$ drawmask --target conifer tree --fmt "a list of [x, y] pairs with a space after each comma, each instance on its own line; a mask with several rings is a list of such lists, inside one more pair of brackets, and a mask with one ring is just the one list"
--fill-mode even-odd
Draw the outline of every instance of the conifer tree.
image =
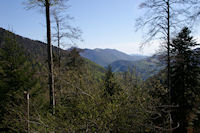
[[195, 50], [191, 49], [199, 45], [194, 40], [192, 36], [190, 36], [191, 31], [186, 27], [182, 29], [182, 30], [175, 39], [173, 39], [172, 47], [172, 51], [171, 51], [173, 56], [172, 61], [172, 85], [173, 91], [171, 92], [172, 100], [172, 104], [176, 105], [178, 106], [172, 114], [172, 116], [176, 122], [180, 123], [180, 127], [175, 130], [175, 132], [183, 132], [181, 133], [187, 132], [187, 127], [190, 126], [189, 123], [190, 120], [189, 115], [195, 107], [198, 101], [197, 100], [198, 96], [200, 93], [200, 89], [198, 80], [199, 76], [199, 65], [198, 67], [199, 61], [199, 55], [195, 53]]
[[4, 40], [6, 41], [1, 44], [0, 53], [0, 107], [0, 131], [9, 132], [24, 132], [28, 129], [26, 127], [27, 123], [26, 112], [26, 102], [24, 96], [24, 91], [28, 91], [32, 89], [36, 82], [33, 79], [33, 75], [34, 73], [30, 64], [28, 60], [23, 52], [16, 42], [17, 41], [13, 38], [7, 38]]
[[115, 82], [114, 72], [113, 74], [112, 69], [110, 65], [109, 65], [107, 69], [107, 71], [105, 75], [105, 79], [104, 83], [105, 89], [105, 93], [109, 95], [110, 96], [111, 96], [118, 92], [120, 88], [116, 81]]

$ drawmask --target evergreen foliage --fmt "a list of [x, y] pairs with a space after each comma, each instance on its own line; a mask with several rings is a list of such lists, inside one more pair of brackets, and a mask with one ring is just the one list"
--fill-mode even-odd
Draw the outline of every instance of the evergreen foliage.
[[105, 82], [104, 80], [105, 91], [106, 95], [112, 96], [113, 95], [116, 93], [118, 93], [120, 89], [120, 86], [118, 85], [114, 76], [114, 72], [113, 74], [112, 69], [110, 65], [109, 65], [107, 69], [107, 71], [105, 75]]
[[1, 101], [0, 110], [0, 131], [12, 132], [16, 132], [16, 130], [22, 132], [26, 129], [26, 125], [25, 127], [27, 121], [23, 113], [27, 112], [26, 111], [25, 100], [24, 95], [24, 91], [28, 91], [31, 90], [36, 83], [35, 79], [33, 79], [34, 70], [23, 52], [16, 42], [17, 41], [13, 38], [6, 38], [4, 43], [3, 41], [1, 44], [0, 55], [0, 66], [1, 70], [0, 75], [0, 103]]
[[193, 48], [199, 45], [199, 44], [195, 42], [195, 41], [191, 35], [191, 31], [186, 27], [182, 29], [182, 30], [174, 40], [173, 38], [172, 45], [172, 51], [171, 49], [172, 57], [172, 90], [171, 94], [172, 100], [172, 104], [178, 106], [174, 111], [172, 114], [175, 123], [180, 123], [180, 127], [175, 130], [175, 132], [183, 132], [181, 133], [187, 132], [187, 128], [193, 126], [193, 122], [195, 118], [194, 115], [196, 115], [196, 110], [198, 110], [200, 89], [199, 78], [200, 71], [199, 66], [200, 61], [199, 60], [199, 54], [196, 54]]
[[[143, 82], [135, 68], [131, 68], [126, 72], [114, 73], [109, 65], [107, 70], [88, 60], [81, 57], [78, 49], [71, 49], [71, 51], [61, 51], [62, 57], [60, 67], [58, 67], [56, 57], [57, 54], [55, 48], [54, 55], [55, 70], [56, 80], [55, 85], [61, 84], [61, 89], [56, 89], [56, 106], [55, 115], [50, 114], [48, 83], [47, 79], [48, 71], [45, 58], [37, 52], [31, 51], [28, 47], [23, 51], [22, 44], [18, 44], [18, 39], [7, 34], [7, 39], [0, 39], [0, 100], [0, 132], [27, 132], [27, 102], [23, 91], [29, 91], [30, 95], [30, 132], [121, 132], [164, 132], [164, 129], [169, 129], [168, 119], [165, 106], [168, 101], [168, 91], [166, 85], [166, 72], [163, 70], [156, 75]], [[173, 117], [174, 123], [179, 122], [182, 127], [182, 122], [186, 120], [187, 126], [191, 126], [197, 132], [199, 124], [199, 83], [199, 53], [191, 48], [197, 45], [189, 35], [189, 31], [186, 27], [174, 40], [172, 46], [172, 71], [173, 91], [172, 95], [173, 101], [173, 105], [180, 105], [173, 112]], [[60, 72], [58, 83], [58, 71]]]

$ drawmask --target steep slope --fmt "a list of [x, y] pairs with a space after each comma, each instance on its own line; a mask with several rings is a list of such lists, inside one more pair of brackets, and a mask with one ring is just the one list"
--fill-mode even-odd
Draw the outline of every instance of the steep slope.
[[137, 72], [142, 78], [142, 79], [146, 79], [152, 76], [157, 73], [163, 68], [164, 68], [164, 65], [158, 60], [156, 56], [154, 56], [140, 60], [136, 61], [130, 61], [122, 60], [116, 61], [110, 64], [112, 68], [113, 71], [116, 72], [124, 72], [129, 70], [127, 69], [130, 69], [135, 68], [135, 69]]
[[20, 46], [21, 47], [23, 47], [24, 51], [27, 53], [31, 54], [33, 57], [38, 59], [39, 57], [42, 60], [46, 60], [47, 58], [47, 50], [46, 50], [47, 48], [45, 43], [38, 41], [36, 41], [26, 38], [23, 37], [15, 34], [4, 29], [0, 28], [0, 46], [1, 48], [1, 44], [4, 42], [4, 39], [9, 38], [15, 38], [17, 42]]
[[[47, 61], [47, 45], [44, 43], [40, 41], [28, 39], [21, 36], [13, 33], [2, 28], [0, 28], [0, 49], [3, 44], [6, 38], [15, 38], [15, 39], [19, 45], [19, 46], [23, 48], [23, 51], [28, 55], [26, 56], [30, 56], [30, 58], [35, 60], [35, 61], [44, 64], [42, 65], [46, 65]], [[102, 73], [106, 70], [104, 68], [88, 60], [89, 59], [82, 58], [83, 61], [88, 68], [93, 74], [98, 73], [100, 77], [104, 74]], [[61, 48], [61, 55], [63, 58], [64, 65], [65, 64], [67, 64], [71, 58], [72, 54], [70, 50], [62, 50]], [[54, 46], [53, 47], [54, 59], [56, 63], [57, 58], [56, 53], [58, 52], [58, 48]]]
[[135, 64], [135, 62], [133, 61], [121, 60], [117, 60], [119, 61], [116, 61], [110, 64], [112, 68], [113, 72], [124, 72], [128, 70], [128, 69], [133, 67]]
[[110, 64], [115, 61], [120, 60], [136, 61], [137, 60], [146, 58], [144, 57], [146, 56], [130, 55], [129, 55], [114, 49], [95, 49], [93, 50], [89, 49], [85, 49], [81, 52], [81, 56], [82, 56], [100, 65], [104, 67]]
[[[98, 49], [92, 50], [88, 49], [82, 50], [80, 48], [81, 54], [82, 56], [88, 58], [88, 59], [83, 58], [83, 59], [86, 64], [86, 65], [93, 75], [95, 75], [95, 72], [97, 77], [102, 77], [102, 76], [105, 71], [105, 70], [102, 66], [106, 67], [109, 63], [113, 67], [113, 71], [116, 72], [123, 72], [128, 70], [128, 68], [136, 67], [138, 69], [136, 69], [141, 75], [143, 79], [147, 78], [159, 70], [160, 70], [158, 66], [158, 69], [155, 63], [157, 61], [151, 61], [154, 59], [145, 58], [145, 56], [141, 56], [135, 55], [133, 57], [122, 52], [116, 50], [110, 49]], [[14, 37], [18, 43], [24, 50], [27, 54], [27, 56], [29, 56], [38, 62], [39, 62], [46, 66], [47, 60], [47, 46], [45, 43], [38, 41], [33, 40], [20, 36], [8, 31], [1, 28], [0, 29], [0, 48], [5, 38], [9, 36], [10, 37]], [[64, 62], [67, 62], [68, 58], [70, 55], [70, 50], [66, 51], [67, 50], [61, 50], [61, 52]], [[59, 49], [57, 47], [53, 47], [54, 55], [54, 59], [56, 62], [56, 53]], [[138, 60], [141, 59], [143, 60]]]

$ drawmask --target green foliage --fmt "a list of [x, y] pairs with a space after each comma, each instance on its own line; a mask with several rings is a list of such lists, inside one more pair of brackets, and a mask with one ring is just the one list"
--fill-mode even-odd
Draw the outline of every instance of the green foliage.
[[172, 102], [174, 105], [178, 105], [178, 106], [173, 113], [173, 118], [174, 116], [175, 121], [180, 123], [180, 127], [176, 130], [180, 132], [185, 132], [187, 127], [192, 126], [192, 125], [188, 124], [192, 122], [194, 118], [190, 118], [193, 113], [193, 109], [195, 109], [199, 103], [200, 86], [199, 81], [199, 76], [200, 70], [198, 64], [199, 66], [199, 55], [195, 53], [195, 52], [192, 48], [199, 45], [194, 40], [192, 36], [190, 36], [191, 31], [186, 27], [182, 29], [182, 30], [178, 35], [173, 41], [172, 46], [172, 56], [173, 54], [172, 61], [173, 61], [172, 66], [172, 90], [171, 94], [172, 98]]
[[112, 71], [112, 69], [110, 65], [109, 65], [107, 69], [107, 71], [105, 75], [105, 79], [104, 83], [105, 89], [105, 95], [107, 95], [111, 96], [115, 94], [115, 93], [119, 93], [120, 89], [120, 87], [117, 83], [115, 79], [114, 74]]
[[163, 69], [164, 65], [159, 60], [157, 56], [151, 56], [153, 57], [149, 57], [144, 59], [133, 61], [119, 60], [114, 62], [110, 64], [112, 66], [112, 70], [115, 72], [125, 72], [129, 70], [129, 68], [134, 68], [138, 75], [140, 75], [143, 80], [145, 80], [149, 78], [150, 77], [151, 77], [156, 74], [161, 70]]
[[0, 50], [0, 66], [1, 70], [0, 75], [0, 100], [1, 104], [0, 107], [1, 108], [0, 113], [0, 126], [1, 130], [8, 132], [14, 132], [18, 131], [23, 132], [26, 128], [26, 120], [24, 115], [26, 111], [24, 110], [26, 109], [24, 99], [25, 101], [24, 95], [24, 91], [29, 91], [34, 86], [36, 82], [33, 79], [33, 75], [34, 71], [32, 68], [30, 63], [25, 56], [26, 55], [22, 52], [15, 39], [7, 38], [5, 40], [1, 45], [2, 46]]
[[[81, 57], [77, 49], [70, 51], [61, 51], [62, 56], [60, 69], [55, 65], [55, 72], [56, 78], [55, 82], [56, 100], [56, 114], [52, 115], [49, 111], [49, 103], [48, 76], [45, 55], [43, 49], [43, 44], [19, 37], [16, 37], [16, 41], [12, 38], [7, 40], [0, 38], [0, 42], [5, 42], [0, 44], [1, 50], [1, 61], [9, 60], [9, 62], [3, 63], [0, 64], [0, 77], [1, 75], [0, 81], [1, 91], [1, 95], [6, 97], [0, 102], [4, 102], [1, 107], [1, 130], [8, 132], [27, 132], [27, 118], [26, 114], [27, 104], [24, 95], [24, 90], [29, 90], [30, 96], [30, 131], [33, 132], [153, 132], [157, 131], [152, 123], [153, 116], [157, 113], [156, 107], [158, 100], [153, 98], [147, 87], [142, 86], [142, 82], [134, 68], [126, 73], [113, 73], [111, 69], [106, 70], [98, 65], [88, 60]], [[14, 70], [10, 69], [10, 61], [16, 66]], [[26, 47], [24, 48], [26, 56], [20, 51], [22, 45]], [[6, 44], [11, 44], [10, 49], [13, 51], [3, 48], [10, 46]], [[18, 44], [14, 42], [22, 42], [19, 44], [20, 48], [17, 48]], [[55, 58], [57, 54], [55, 47], [54, 49]], [[57, 76], [59, 71], [61, 72], [60, 77]], [[14, 75], [10, 79], [9, 75]], [[16, 56], [8, 56], [13, 54]], [[58, 89], [58, 84], [61, 87]], [[8, 55], [7, 57], [3, 55]], [[27, 55], [29, 55], [27, 60]], [[13, 82], [15, 80], [18, 82]]]
[[126, 84], [128, 86], [133, 86], [137, 87], [141, 85], [142, 83], [142, 79], [140, 75], [137, 71], [136, 68], [133, 67], [131, 70], [129, 67], [128, 71], [121, 73], [119, 73], [119, 76], [123, 76], [122, 77], [124, 83], [122, 84]]
[[[113, 93], [111, 97], [110, 95], [105, 96], [105, 86], [103, 78], [99, 75], [95, 76], [96, 72], [103, 74], [104, 70], [101, 73], [100, 69], [94, 69], [95, 66], [89, 66], [92, 64], [88, 64], [85, 62], [78, 66], [64, 66], [67, 71], [63, 71], [62, 79], [67, 82], [63, 82], [63, 91], [61, 95], [58, 95], [60, 100], [58, 102], [57, 100], [56, 113], [54, 117], [46, 111], [48, 109], [43, 109], [39, 114], [40, 117], [33, 121], [36, 121], [41, 124], [37, 127], [34, 123], [32, 126], [32, 131], [49, 132], [55, 131], [58, 132], [143, 132], [152, 130], [150, 120], [150, 114], [147, 110], [152, 109], [152, 105], [153, 99], [149, 96], [147, 91], [140, 88], [136, 88], [134, 84], [127, 85], [119, 81], [120, 77], [116, 76], [112, 83], [120, 85], [125, 88], [120, 90], [116, 93]], [[114, 73], [106, 72], [107, 75], [112, 75], [108, 77], [114, 78]]]
[[127, 90], [121, 90], [121, 92], [117, 94], [117, 93], [112, 95], [112, 100], [110, 100], [104, 96], [104, 89], [96, 87], [91, 90], [85, 89], [83, 85], [82, 88], [71, 90], [64, 94], [62, 99], [61, 104], [58, 105], [55, 117], [49, 119], [45, 119], [45, 125], [48, 125], [48, 130], [52, 130], [52, 127], [54, 131], [63, 132], [143, 132], [148, 129], [151, 130], [150, 120], [149, 118], [150, 114], [147, 110], [151, 104], [151, 97], [149, 97], [147, 92], [141, 89], [132, 88], [127, 94]]

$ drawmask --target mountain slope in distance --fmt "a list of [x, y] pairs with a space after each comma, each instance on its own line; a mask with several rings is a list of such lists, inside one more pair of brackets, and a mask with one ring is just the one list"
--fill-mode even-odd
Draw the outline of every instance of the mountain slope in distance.
[[117, 50], [113, 49], [102, 49], [96, 48], [98, 49], [85, 49], [81, 52], [81, 56], [82, 56], [104, 67], [105, 67], [110, 64], [114, 62], [119, 60], [123, 60], [134, 61], [146, 58], [146, 56], [138, 55], [134, 56], [136, 55], [129, 55]]
[[164, 65], [158, 60], [156, 56], [151, 56], [153, 57], [149, 57], [141, 60], [133, 61], [122, 60], [116, 61], [110, 64], [112, 68], [113, 71], [116, 72], [124, 72], [129, 70], [127, 69], [133, 69], [133, 67], [136, 71], [141, 77], [141, 78], [145, 80], [146, 79], [154, 75], [155, 74], [157, 74], [160, 70], [164, 68]]
[[[0, 49], [1, 47], [5, 41], [5, 39], [10, 38], [15, 38], [16, 41], [19, 46], [19, 47], [23, 48], [23, 50], [27, 56], [33, 59], [37, 62], [41, 63], [45, 66], [47, 66], [47, 44], [43, 42], [35, 40], [32, 40], [28, 38], [26, 38], [11, 32], [2, 28], [0, 28]], [[89, 60], [85, 58], [82, 57], [85, 64], [91, 73], [95, 74], [99, 74], [101, 76], [104, 74], [105, 70], [102, 66], [100, 66]], [[60, 49], [61, 55], [64, 62], [68, 62], [70, 54], [70, 50], [64, 50]], [[53, 45], [53, 50], [54, 56], [57, 56], [55, 55], [58, 51], [58, 48], [54, 46]]]
[[[129, 67], [137, 66], [137, 71], [140, 73], [144, 74], [144, 80], [147, 76], [148, 78], [149, 67], [151, 71], [151, 69], [156, 68], [153, 63], [150, 63], [146, 60], [149, 59], [144, 56], [133, 55], [135, 56], [128, 55], [122, 52], [112, 49], [95, 49], [93, 50], [87, 49], [83, 50], [79, 50], [81, 51], [85, 51], [80, 53], [83, 57], [86, 57], [85, 62], [87, 62], [88, 66], [97, 72], [100, 71], [101, 74], [104, 70], [106, 69], [102, 68], [108, 65], [111, 64], [112, 67], [114, 72], [122, 72], [127, 71]], [[1, 43], [3, 43], [8, 33], [13, 37], [14, 37], [20, 46], [23, 47], [24, 51], [33, 58], [37, 61], [43, 64], [47, 64], [47, 46], [46, 44], [42, 42], [29, 39], [15, 34], [4, 29], [0, 28], [0, 46], [1, 48]], [[63, 57], [67, 57], [69, 54], [69, 50], [61, 50], [61, 53]], [[56, 52], [58, 48], [54, 46], [53, 47], [53, 51]], [[103, 66], [103, 67], [98, 66], [100, 65]], [[95, 63], [97, 64], [99, 65], [95, 65]]]

